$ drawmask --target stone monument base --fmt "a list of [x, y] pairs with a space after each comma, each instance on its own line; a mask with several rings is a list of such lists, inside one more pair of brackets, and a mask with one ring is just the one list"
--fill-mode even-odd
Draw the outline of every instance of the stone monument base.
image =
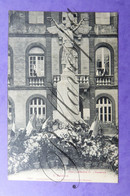
[[[80, 111], [78, 117], [75, 121], [75, 119], [71, 119], [69, 116], [67, 117], [68, 116], [64, 117], [56, 110], [54, 110], [53, 113], [53, 120], [59, 119], [57, 120], [59, 120], [65, 124], [69, 124], [67, 123], [71, 124], [68, 122], [70, 121], [72, 123], [78, 121], [82, 120], [81, 119], [81, 113]], [[69, 120], [69, 121], [68, 121], [68, 120]]]

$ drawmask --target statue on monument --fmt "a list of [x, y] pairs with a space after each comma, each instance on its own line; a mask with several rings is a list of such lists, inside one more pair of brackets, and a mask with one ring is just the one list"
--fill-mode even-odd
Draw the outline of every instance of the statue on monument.
[[58, 33], [62, 38], [62, 44], [63, 48], [61, 64], [63, 64], [72, 71], [75, 72], [78, 68], [78, 63], [76, 51], [74, 49], [74, 45], [76, 44], [74, 40], [74, 34], [76, 30], [80, 27], [84, 20], [85, 22], [86, 18], [83, 18], [78, 24], [74, 21], [74, 17], [72, 13], [70, 12], [66, 14], [68, 19], [64, 25], [62, 24], [59, 25], [53, 18], [49, 17], [48, 19], [53, 22], [54, 22], [55, 26], [56, 27], [48, 27], [47, 30], [51, 33]]

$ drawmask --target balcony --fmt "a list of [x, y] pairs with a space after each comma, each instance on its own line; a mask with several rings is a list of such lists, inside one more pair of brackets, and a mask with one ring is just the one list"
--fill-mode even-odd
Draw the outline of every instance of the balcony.
[[[78, 81], [81, 88], [84, 87], [89, 87], [89, 76], [87, 75], [83, 75], [79, 74], [75, 76], [77, 76], [77, 81]], [[61, 79], [61, 75], [54, 75], [53, 78], [54, 86], [56, 86], [57, 82], [59, 82]]]
[[29, 77], [28, 80], [28, 85], [34, 87], [40, 87], [44, 86], [44, 77]]
[[113, 85], [113, 76], [96, 76], [96, 85], [99, 86], [109, 86]]

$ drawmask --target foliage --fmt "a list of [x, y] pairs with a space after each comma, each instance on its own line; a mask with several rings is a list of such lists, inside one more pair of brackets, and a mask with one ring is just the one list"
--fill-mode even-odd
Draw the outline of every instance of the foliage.
[[[58, 121], [49, 121], [47, 127], [43, 130], [39, 131], [33, 130], [30, 136], [26, 136], [26, 131], [21, 131], [16, 135], [12, 138], [10, 138], [8, 148], [8, 167], [9, 173], [13, 173], [18, 172], [22, 170], [26, 170], [35, 168], [35, 163], [41, 162], [41, 158], [43, 163], [43, 167], [47, 167], [47, 164], [52, 167], [61, 167], [62, 163], [59, 157], [63, 157], [64, 154], [68, 159], [68, 167], [74, 167], [74, 163], [78, 167], [86, 167], [86, 164], [89, 163], [91, 168], [101, 168], [106, 167], [111, 169], [117, 173], [118, 171], [118, 140], [117, 136], [112, 137], [99, 134], [95, 137], [90, 130], [89, 132], [88, 126], [84, 123], [80, 122], [76, 123], [74, 127], [66, 126], [57, 120]], [[55, 131], [53, 130], [55, 126]]]

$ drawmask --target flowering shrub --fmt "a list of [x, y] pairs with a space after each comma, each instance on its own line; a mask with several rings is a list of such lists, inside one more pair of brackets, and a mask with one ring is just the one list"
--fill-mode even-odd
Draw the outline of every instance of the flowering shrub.
[[[88, 167], [98, 168], [102, 168], [105, 162], [107, 168], [111, 169], [117, 173], [118, 171], [118, 137], [112, 137], [106, 136], [99, 134], [95, 137], [92, 133], [88, 128], [88, 126], [84, 123], [77, 123], [75, 127], [66, 126], [62, 126], [58, 121], [53, 124], [53, 121], [50, 121], [46, 129], [38, 132], [37, 131], [33, 131], [30, 136], [26, 137], [25, 132], [18, 134], [14, 139], [9, 141], [8, 150], [9, 156], [8, 163], [8, 167], [9, 173], [14, 173], [23, 170], [35, 168], [35, 163], [38, 162], [43, 161], [43, 167], [46, 167], [47, 162], [51, 163], [51, 167], [55, 167], [57, 165], [61, 166], [61, 161], [58, 161], [58, 156], [61, 157], [64, 155], [67, 157], [69, 157], [68, 166], [74, 166], [73, 162], [79, 167], [86, 167], [86, 163], [89, 163], [91, 165]], [[56, 127], [54, 132], [53, 125]]]
[[8, 164], [8, 168], [9, 174], [12, 173], [16, 173], [22, 170], [25, 170], [29, 168], [30, 166], [28, 160], [29, 162], [29, 156], [26, 154], [20, 153], [19, 155], [15, 154], [13, 154], [10, 158], [9, 156]]

